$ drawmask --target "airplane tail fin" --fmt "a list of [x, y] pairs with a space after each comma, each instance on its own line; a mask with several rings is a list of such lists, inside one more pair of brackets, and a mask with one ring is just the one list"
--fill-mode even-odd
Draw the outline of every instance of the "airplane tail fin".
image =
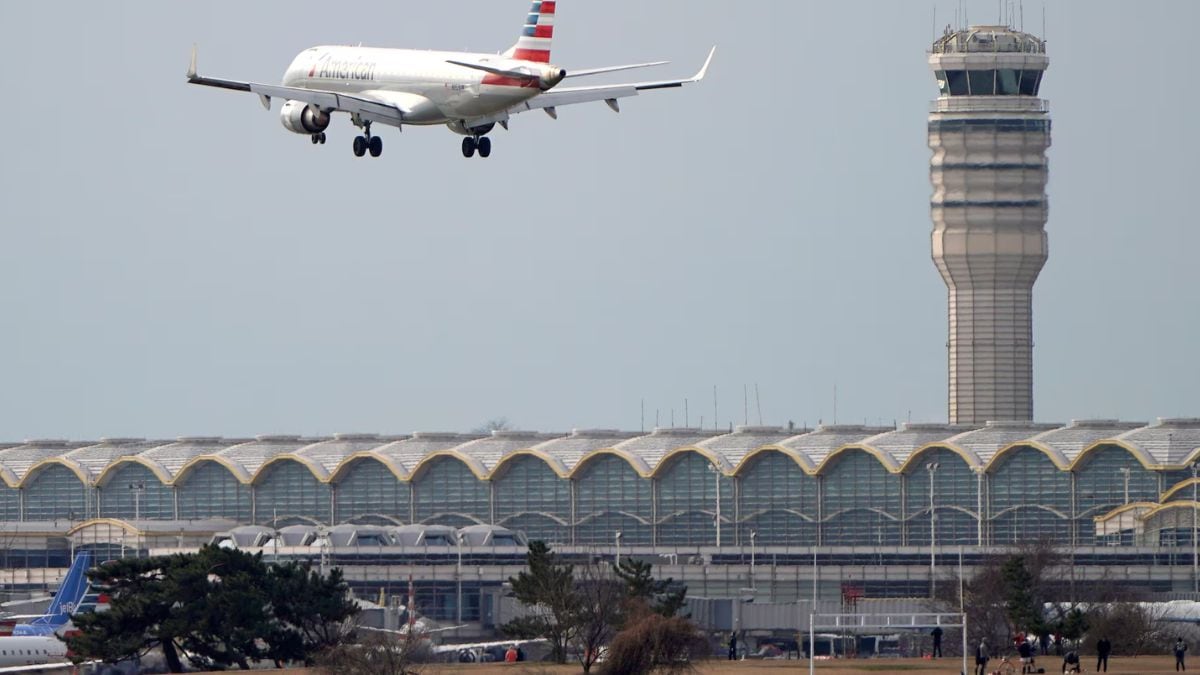
[[513, 59], [546, 63], [550, 61], [551, 45], [553, 36], [556, 5], [556, 0], [534, 0], [529, 14], [526, 19], [522, 34], [516, 44], [503, 54]]
[[44, 616], [31, 622], [33, 624], [56, 626], [65, 624], [71, 615], [76, 612], [88, 590], [89, 586], [86, 571], [92, 567], [92, 552], [79, 550], [68, 573], [61, 583], [55, 595]]

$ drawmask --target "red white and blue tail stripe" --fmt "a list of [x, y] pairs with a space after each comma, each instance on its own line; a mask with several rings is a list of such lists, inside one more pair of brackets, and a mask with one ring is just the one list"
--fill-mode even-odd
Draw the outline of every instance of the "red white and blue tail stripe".
[[522, 34], [519, 40], [505, 55], [513, 59], [545, 63], [550, 61], [551, 44], [553, 36], [556, 5], [556, 0], [535, 0], [525, 23]]

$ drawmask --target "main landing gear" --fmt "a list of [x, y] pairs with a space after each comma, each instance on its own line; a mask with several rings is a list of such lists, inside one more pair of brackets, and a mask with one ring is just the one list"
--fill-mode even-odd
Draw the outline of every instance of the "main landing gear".
[[316, 145], [319, 144], [326, 144], [326, 134], [323, 132], [320, 133], [312, 134], [311, 139], [312, 144]]
[[462, 153], [465, 158], [470, 158], [474, 156], [477, 150], [480, 158], [486, 158], [490, 156], [492, 148], [490, 138], [483, 136], [477, 136], [475, 137], [467, 137], [463, 139], [462, 146]]
[[355, 137], [353, 141], [353, 152], [356, 157], [362, 157], [369, 152], [372, 157], [377, 158], [382, 154], [383, 148], [382, 138], [376, 136], [372, 136], [370, 130], [370, 123], [363, 124], [364, 135]]

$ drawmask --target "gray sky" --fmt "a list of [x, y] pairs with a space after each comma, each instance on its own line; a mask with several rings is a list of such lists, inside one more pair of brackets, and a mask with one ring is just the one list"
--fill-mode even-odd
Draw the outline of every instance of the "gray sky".
[[[324, 43], [498, 51], [515, 42], [527, 0], [380, 3], [348, 10], [323, 2], [96, 3], [44, 1], [0, 8], [0, 79], [8, 124], [0, 140], [0, 384], [0, 439], [363, 431], [465, 430], [498, 415], [528, 429], [639, 428], [642, 398], [649, 426], [686, 421], [713, 424], [713, 385], [719, 388], [719, 425], [743, 422], [743, 386], [759, 390], [764, 424], [832, 422], [835, 384], [840, 422], [946, 419], [946, 290], [929, 258], [927, 108], [937, 89], [924, 59], [934, 26], [932, 2], [770, 0], [753, 4], [672, 0], [632, 4], [561, 0], [553, 61], [569, 69], [665, 58], [673, 62], [650, 77], [694, 73], [710, 44], [720, 45], [709, 79], [697, 86], [630, 99], [618, 117], [600, 103], [563, 109], [557, 121], [529, 112], [495, 134], [491, 160], [463, 160], [457, 136], [442, 128], [385, 129], [385, 156], [375, 161], [353, 158], [351, 124], [338, 116], [323, 148], [289, 132], [251, 96], [185, 85], [189, 47], [198, 42], [202, 74], [274, 82], [297, 51]], [[1045, 7], [1051, 66], [1042, 90], [1052, 107], [1050, 259], [1035, 289], [1035, 402], [1038, 420], [1200, 415], [1200, 312], [1195, 197], [1199, 184], [1194, 42], [1200, 2], [1049, 1]], [[972, 23], [993, 22], [996, 1], [966, 1]], [[1041, 2], [1025, 2], [1025, 29], [1041, 32]], [[957, 2], [941, 1], [936, 26], [951, 22]]]

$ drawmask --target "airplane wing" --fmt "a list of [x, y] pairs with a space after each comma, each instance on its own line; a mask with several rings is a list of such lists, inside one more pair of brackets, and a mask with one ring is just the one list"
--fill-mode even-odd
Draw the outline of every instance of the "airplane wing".
[[682, 87], [683, 85], [701, 81], [706, 75], [717, 47], [713, 47], [700, 70], [690, 78], [583, 87], [556, 87], [497, 115], [467, 120], [468, 127], [483, 126], [489, 123], [506, 122], [509, 116], [532, 110], [543, 110], [552, 117], [557, 118], [557, 108], [561, 106], [598, 101], [604, 101], [615, 111], [619, 111], [618, 99], [639, 95], [640, 92], [661, 89]]
[[[0, 668], [0, 674], [15, 673], [31, 673], [51, 671], [54, 672], [61, 672], [70, 668], [74, 665], [69, 661], [62, 662], [32, 665], [14, 666], [4, 667]], [[100, 661], [89, 661], [77, 665], [83, 666], [86, 665], [96, 665]]]
[[327, 91], [212, 78], [200, 76], [197, 71], [196, 51], [193, 47], [191, 62], [187, 73], [188, 83], [257, 94], [264, 107], [270, 111], [272, 98], [295, 100], [314, 105], [328, 112], [339, 111], [359, 115], [363, 120], [400, 127], [404, 111], [394, 103], [359, 95], [351, 95]]
[[534, 639], [510, 640], [471, 643], [453, 644], [444, 644], [435, 646], [431, 649], [435, 655], [457, 653], [466, 650], [480, 650], [495, 647], [521, 646], [532, 644], [538, 644], [547, 642], [546, 638], [536, 638]]

